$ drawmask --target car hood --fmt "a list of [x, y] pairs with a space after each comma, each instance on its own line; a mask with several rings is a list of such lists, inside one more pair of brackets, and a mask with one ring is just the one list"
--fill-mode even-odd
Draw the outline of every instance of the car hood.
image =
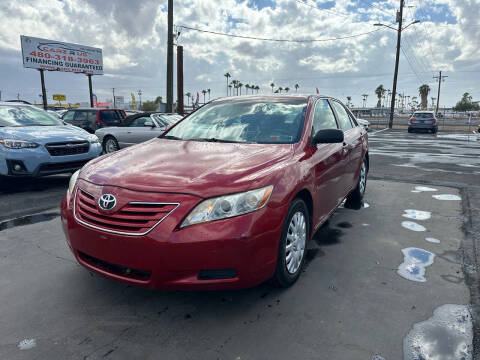
[[36, 126], [14, 127], [8, 127], [0, 128], [0, 137], [18, 140], [24, 140], [34, 142], [42, 145], [53, 142], [88, 140], [88, 133], [82, 129], [71, 125], [60, 125], [58, 126]]
[[151, 140], [99, 158], [92, 161], [81, 170], [80, 178], [96, 184], [118, 186], [141, 191], [169, 192], [190, 194], [206, 198], [222, 194], [239, 192], [258, 187], [265, 186], [271, 177], [281, 171], [293, 153], [293, 144], [253, 144], [219, 143], [171, 140], [155, 138]]

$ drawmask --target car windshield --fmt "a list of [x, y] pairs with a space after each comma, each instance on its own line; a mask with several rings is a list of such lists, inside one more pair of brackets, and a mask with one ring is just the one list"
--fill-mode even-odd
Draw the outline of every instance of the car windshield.
[[424, 112], [420, 112], [422, 113], [414, 113], [413, 117], [416, 118], [434, 118], [434, 114], [432, 113]]
[[45, 111], [31, 106], [20, 106], [0, 105], [0, 126], [4, 127], [7, 126], [51, 126], [62, 125], [62, 122], [56, 119]]
[[231, 101], [212, 103], [206, 105], [179, 123], [163, 136], [173, 139], [207, 141], [236, 142], [243, 143], [288, 144], [298, 142], [303, 126], [307, 104], [306, 99], [294, 99], [290, 100], [270, 100], [256, 101], [250, 100], [230, 102]]

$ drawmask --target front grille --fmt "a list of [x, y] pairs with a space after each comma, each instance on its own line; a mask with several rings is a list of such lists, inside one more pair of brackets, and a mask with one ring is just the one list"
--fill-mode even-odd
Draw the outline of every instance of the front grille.
[[50, 143], [45, 145], [46, 148], [50, 154], [50, 155], [55, 156], [73, 155], [87, 153], [89, 149], [89, 141], [72, 141], [70, 142], [64, 142]]
[[93, 195], [79, 188], [76, 193], [75, 202], [75, 218], [85, 225], [108, 232], [116, 233], [126, 235], [144, 235], [150, 231], [174, 211], [179, 204], [175, 203], [129, 202], [113, 213], [106, 213], [99, 210], [97, 202]]
[[89, 255], [82, 252], [78, 252], [80, 258], [88, 264], [95, 268], [117, 275], [138, 280], [142, 280], [145, 281], [149, 279], [151, 275], [150, 271], [131, 268], [120, 265], [107, 262]]

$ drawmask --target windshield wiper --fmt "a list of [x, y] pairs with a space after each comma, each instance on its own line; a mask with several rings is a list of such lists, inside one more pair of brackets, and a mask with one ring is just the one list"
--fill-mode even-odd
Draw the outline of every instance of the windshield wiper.
[[170, 135], [166, 135], [165, 136], [161, 136], [159, 137], [165, 139], [178, 140], [184, 140], [180, 138], [175, 136]]
[[214, 142], [225, 143], [246, 143], [248, 142], [240, 141], [229, 140], [214, 138], [193, 138], [187, 140], [196, 141]]

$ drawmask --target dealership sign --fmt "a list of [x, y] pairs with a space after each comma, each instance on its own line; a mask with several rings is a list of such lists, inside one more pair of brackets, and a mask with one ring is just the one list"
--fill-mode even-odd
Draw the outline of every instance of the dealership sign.
[[94, 75], [103, 75], [103, 66], [102, 49], [86, 46], [25, 36], [21, 35], [21, 44], [23, 61], [24, 67], [29, 68], [57, 71], [84, 73]]
[[62, 94], [53, 94], [53, 100], [60, 101], [66, 101], [66, 95]]

